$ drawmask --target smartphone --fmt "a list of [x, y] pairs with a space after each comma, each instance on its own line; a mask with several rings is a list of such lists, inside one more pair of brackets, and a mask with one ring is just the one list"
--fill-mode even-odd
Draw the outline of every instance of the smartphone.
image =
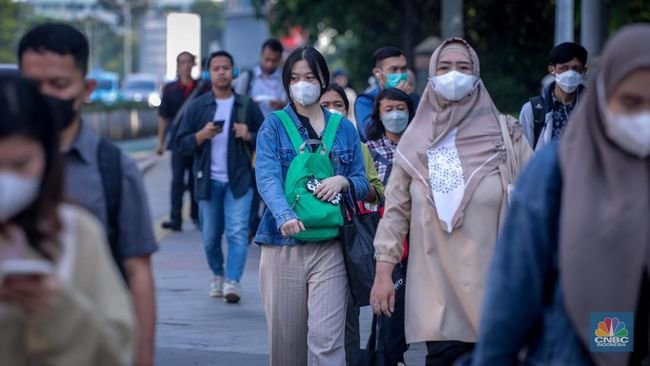
[[53, 263], [47, 260], [39, 259], [8, 259], [0, 261], [0, 277], [15, 276], [47, 275], [53, 273], [55, 269]]
[[212, 122], [215, 127], [219, 127], [223, 129], [224, 123], [225, 125], [225, 120], [214, 120], [216, 121], [212, 121]]

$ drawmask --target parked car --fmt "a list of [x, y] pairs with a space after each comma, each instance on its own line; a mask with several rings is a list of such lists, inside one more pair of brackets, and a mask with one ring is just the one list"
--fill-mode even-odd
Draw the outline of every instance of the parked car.
[[16, 64], [10, 64], [0, 63], [0, 75], [15, 74], [19, 73], [18, 72], [18, 68]]
[[137, 102], [146, 102], [151, 107], [158, 107], [161, 103], [159, 79], [154, 75], [141, 73], [143, 74], [132, 74], [126, 77], [122, 87], [120, 95], [122, 101]]
[[89, 98], [89, 103], [96, 103], [113, 104], [118, 101], [119, 93], [119, 78], [118, 74], [97, 69], [92, 71], [88, 74], [87, 78], [96, 80], [97, 86]]

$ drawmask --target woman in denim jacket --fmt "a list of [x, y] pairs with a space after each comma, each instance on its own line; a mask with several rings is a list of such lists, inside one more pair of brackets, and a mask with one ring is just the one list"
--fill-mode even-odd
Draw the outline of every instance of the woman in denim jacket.
[[551, 143], [536, 156], [522, 176], [512, 197], [511, 207], [495, 252], [487, 287], [478, 345], [474, 353], [472, 365], [513, 365], [521, 361], [526, 365], [649, 365], [650, 260], [650, 122], [650, 47], [639, 47], [639, 39], [650, 39], [650, 25], [627, 26], [609, 41], [600, 60], [599, 70], [591, 78], [585, 97], [559, 141]]
[[[260, 268], [260, 286], [266, 314], [270, 346], [270, 365], [345, 365], [344, 336], [348, 285], [340, 242], [336, 239], [318, 242], [302, 242], [291, 237], [305, 228], [285, 197], [284, 182], [289, 166], [296, 155], [293, 145], [280, 119], [272, 113], [266, 119], [258, 133], [257, 142], [256, 174], [258, 189], [267, 206], [255, 239], [262, 248]], [[312, 47], [300, 47], [290, 54], [283, 68], [283, 83], [291, 104], [283, 108], [295, 124], [303, 140], [321, 138], [331, 114], [320, 106], [319, 99], [328, 86], [330, 77], [326, 62], [321, 54]], [[322, 201], [329, 201], [339, 193], [348, 190], [348, 182], [354, 185], [357, 199], [364, 199], [369, 189], [357, 131], [351, 122], [344, 118], [337, 130], [330, 157], [336, 176], [325, 179], [315, 193]]]

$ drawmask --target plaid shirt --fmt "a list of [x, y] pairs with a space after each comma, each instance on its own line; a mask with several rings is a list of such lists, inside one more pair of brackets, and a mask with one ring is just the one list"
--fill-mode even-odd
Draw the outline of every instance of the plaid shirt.
[[384, 135], [383, 137], [377, 140], [368, 141], [366, 145], [373, 156], [374, 163], [381, 181], [384, 182], [385, 175], [387, 170], [389, 166], [381, 162], [374, 158], [374, 154], [378, 154], [382, 156], [392, 164], [394, 160], [395, 152], [398, 145]]

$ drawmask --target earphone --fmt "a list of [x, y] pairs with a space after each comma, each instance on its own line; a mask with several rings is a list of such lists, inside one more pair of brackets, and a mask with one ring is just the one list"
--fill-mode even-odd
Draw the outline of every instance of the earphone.
[[[239, 74], [239, 70], [235, 63], [234, 64], [234, 59], [231, 57], [229, 57], [232, 63], [232, 67], [233, 67], [232, 71], [233, 75], [233, 79], [234, 79], [238, 78]], [[209, 72], [209, 61], [211, 58], [211, 56], [210, 56], [205, 59], [204, 70], [208, 70]]]

